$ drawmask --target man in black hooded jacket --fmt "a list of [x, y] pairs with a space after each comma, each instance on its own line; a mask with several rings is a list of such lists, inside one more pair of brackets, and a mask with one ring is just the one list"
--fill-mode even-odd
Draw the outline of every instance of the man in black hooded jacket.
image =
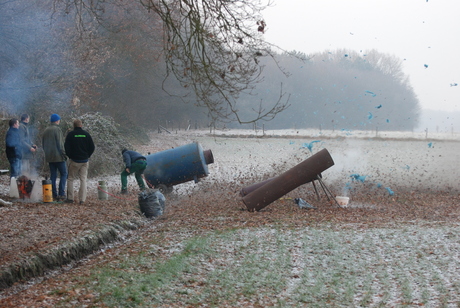
[[88, 170], [89, 160], [95, 149], [95, 146], [91, 136], [88, 132], [82, 129], [82, 121], [78, 119], [73, 121], [74, 130], [67, 134], [64, 145], [65, 151], [70, 160], [68, 169], [67, 194], [66, 203], [74, 203], [74, 187], [73, 183], [74, 179], [78, 177], [80, 181], [79, 198], [80, 204], [82, 204], [86, 201], [87, 191], [87, 187], [86, 183]]

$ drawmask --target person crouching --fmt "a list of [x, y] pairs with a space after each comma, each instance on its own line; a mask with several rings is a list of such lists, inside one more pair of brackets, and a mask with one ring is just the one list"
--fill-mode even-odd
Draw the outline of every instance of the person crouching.
[[121, 174], [121, 186], [122, 184], [121, 194], [126, 194], [128, 193], [127, 189], [127, 185], [128, 181], [127, 179], [128, 175], [134, 173], [138, 185], [141, 191], [146, 188], [142, 175], [145, 170], [147, 166], [147, 162], [146, 157], [142, 156], [139, 152], [123, 149], [122, 152], [123, 159], [125, 166], [125, 168]]

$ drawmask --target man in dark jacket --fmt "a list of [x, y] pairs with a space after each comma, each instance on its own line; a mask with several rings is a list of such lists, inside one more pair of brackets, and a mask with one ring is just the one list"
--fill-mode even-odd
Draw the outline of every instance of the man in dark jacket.
[[87, 183], [86, 185], [89, 163], [89, 159], [95, 150], [95, 146], [91, 135], [86, 131], [82, 129], [82, 120], [76, 119], [73, 123], [74, 130], [69, 132], [66, 137], [64, 145], [66, 154], [70, 160], [68, 167], [67, 196], [67, 203], [74, 203], [74, 179], [78, 178], [80, 182], [79, 197], [80, 204], [82, 204], [86, 201], [87, 193]]
[[19, 129], [19, 123], [18, 119], [14, 118], [9, 121], [9, 128], [6, 134], [5, 140], [6, 144], [6, 154], [11, 167], [10, 173], [10, 177], [14, 177], [16, 178], [21, 175], [21, 164], [22, 156], [21, 145], [21, 141]]
[[21, 114], [21, 120], [19, 126], [20, 135], [21, 139], [22, 157], [22, 173], [30, 175], [32, 171], [34, 154], [36, 150], [36, 145], [32, 142], [30, 137], [28, 123], [29, 125], [30, 117], [28, 114]]
[[146, 168], [147, 164], [146, 158], [139, 153], [134, 151], [130, 151], [126, 149], [122, 150], [123, 159], [125, 164], [125, 168], [121, 175], [121, 181], [122, 187], [121, 194], [127, 194], [127, 182], [128, 184], [127, 176], [133, 173], [135, 174], [136, 181], [139, 186], [140, 190], [145, 190], [145, 184], [142, 175]]
[[[61, 118], [58, 114], [53, 114], [50, 118], [51, 125], [46, 128], [43, 134], [42, 143], [46, 161], [49, 165], [50, 171], [50, 179], [52, 183], [52, 192], [54, 200], [58, 201], [62, 201], [66, 199], [65, 192], [67, 177], [66, 157], [64, 147], [64, 140], [61, 128], [59, 126]], [[57, 189], [56, 183], [58, 170], [60, 174], [59, 189]]]

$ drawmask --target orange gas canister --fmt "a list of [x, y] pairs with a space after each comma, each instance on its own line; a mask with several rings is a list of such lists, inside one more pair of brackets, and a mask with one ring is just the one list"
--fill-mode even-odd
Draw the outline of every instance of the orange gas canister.
[[53, 202], [52, 189], [52, 184], [51, 180], [47, 179], [46, 179], [42, 181], [43, 198], [43, 202]]

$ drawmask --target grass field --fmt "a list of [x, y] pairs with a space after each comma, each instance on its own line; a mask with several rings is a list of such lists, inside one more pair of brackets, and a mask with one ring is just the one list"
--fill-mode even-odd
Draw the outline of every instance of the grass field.
[[[160, 307], [374, 307], [457, 307], [460, 302], [460, 284], [459, 259], [460, 245], [459, 226], [429, 226], [406, 225], [399, 227], [355, 229], [351, 225], [343, 228], [327, 224], [320, 228], [288, 229], [261, 228], [211, 232], [197, 236], [188, 237], [187, 229], [177, 233], [162, 234], [163, 241], [155, 236], [147, 237], [139, 244], [126, 249], [105, 266], [93, 268], [89, 275], [77, 278], [73, 281], [75, 289], [88, 289], [98, 296], [98, 304], [113, 307], [129, 306]], [[73, 305], [71, 293], [67, 293], [59, 305]], [[142, 252], [133, 255], [133, 250]]]

